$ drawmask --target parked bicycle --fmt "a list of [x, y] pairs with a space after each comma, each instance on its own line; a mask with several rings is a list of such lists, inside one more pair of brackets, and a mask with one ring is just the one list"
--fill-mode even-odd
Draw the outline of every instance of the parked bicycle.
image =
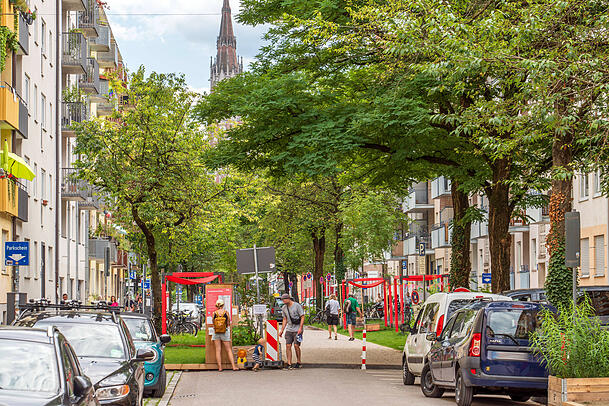
[[199, 326], [195, 323], [190, 320], [190, 313], [183, 311], [179, 311], [181, 312], [169, 313], [167, 316], [167, 328], [170, 334], [191, 334], [195, 336], [199, 333]]
[[326, 311], [324, 310], [320, 310], [319, 312], [315, 313], [309, 313], [307, 323], [310, 324], [326, 324], [327, 322], [327, 318]]
[[368, 319], [383, 319], [384, 317], [384, 308], [383, 303], [375, 303], [366, 309], [365, 313], [365, 317]]

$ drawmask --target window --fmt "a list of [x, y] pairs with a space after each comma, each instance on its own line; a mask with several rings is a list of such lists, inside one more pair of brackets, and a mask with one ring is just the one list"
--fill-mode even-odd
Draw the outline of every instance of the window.
[[43, 55], [46, 55], [46, 30], [46, 23], [43, 19], [41, 22], [41, 50]]
[[589, 259], [590, 255], [589, 250], [589, 238], [585, 238], [581, 240], [581, 277], [588, 277], [590, 274], [590, 263]]
[[[34, 28], [34, 41], [36, 44], [36, 45], [38, 44], [39, 34], [38, 22], [36, 18], [32, 24]], [[34, 10], [34, 13], [38, 14], [38, 11], [36, 7]]]
[[36, 240], [34, 243], [32, 255], [32, 264], [31, 264], [34, 275], [34, 276], [37, 280], [39, 276], [39, 272], [38, 249], [38, 243]]
[[23, 94], [23, 98], [26, 105], [29, 109], [30, 99], [30, 77], [26, 74], [24, 77]]
[[33, 182], [33, 193], [34, 199], [37, 199], [38, 195], [38, 178], [39, 180], [38, 171], [38, 164], [36, 163], [34, 163], [34, 170], [35, 176]]
[[43, 94], [41, 94], [41, 124], [43, 129], [46, 128], [46, 96]]
[[449, 338], [450, 333], [456, 320], [456, 318], [454, 317], [450, 319], [448, 323], [444, 328], [439, 339], [441, 341], [443, 341]]
[[43, 169], [41, 169], [41, 199], [43, 200], [47, 200], [46, 189], [46, 171]]
[[[2, 230], [2, 242], [1, 240], [2, 245], [0, 246], [4, 247], [6, 242], [9, 241], [9, 234], [7, 230]], [[2, 259], [1, 264], [3, 273], [6, 273], [5, 258], [5, 253], [3, 248], [1, 251], [2, 251]]]
[[421, 324], [420, 328], [419, 333], [423, 334], [427, 334], [429, 332], [435, 332], [435, 327], [436, 317], [438, 313], [439, 307], [439, 303], [428, 303], [423, 311], [424, 312], [421, 319]]
[[595, 258], [595, 276], [604, 276], [605, 272], [605, 250], [604, 235], [594, 236], [595, 249], [594, 247], [595, 254], [594, 252]]
[[600, 170], [597, 170], [594, 174], [594, 187], [593, 191], [594, 195], [598, 195], [601, 194], [601, 175]]
[[51, 102], [49, 105], [49, 131], [51, 134], [51, 138], [53, 133], [54, 127], [53, 125], [54, 123], [53, 105]]
[[37, 122], [38, 120], [38, 86], [36, 85], [34, 85], [34, 107], [33, 116], [35, 121]]
[[581, 174], [580, 179], [580, 197], [581, 199], [585, 199], [589, 197], [589, 175], [587, 174]]
[[49, 45], [48, 50], [49, 58], [51, 65], [53, 62], [53, 45], [54, 47], [53, 39], [53, 35], [51, 31], [49, 29]]

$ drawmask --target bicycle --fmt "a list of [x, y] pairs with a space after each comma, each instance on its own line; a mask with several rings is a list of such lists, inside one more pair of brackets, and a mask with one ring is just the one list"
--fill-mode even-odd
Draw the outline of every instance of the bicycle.
[[182, 311], [181, 312], [173, 313], [168, 314], [167, 323], [167, 328], [170, 334], [191, 334], [197, 336], [199, 331], [199, 327], [194, 322], [190, 321], [190, 313]]
[[327, 322], [327, 318], [326, 311], [324, 310], [320, 310], [319, 312], [315, 313], [316, 314], [310, 313], [308, 316], [308, 324], [316, 324], [314, 323], [322, 324], [326, 324]]

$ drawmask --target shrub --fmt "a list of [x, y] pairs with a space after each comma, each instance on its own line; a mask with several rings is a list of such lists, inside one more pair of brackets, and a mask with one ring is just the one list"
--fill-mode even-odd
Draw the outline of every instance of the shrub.
[[232, 336], [232, 342], [234, 346], [240, 346], [255, 345], [260, 337], [258, 333], [255, 328], [253, 320], [246, 318], [238, 323], [238, 325], [233, 327]]
[[535, 352], [544, 359], [551, 374], [560, 378], [586, 378], [609, 377], [609, 331], [603, 329], [598, 319], [594, 317], [595, 313], [593, 308], [588, 300], [584, 300], [580, 305], [563, 308], [557, 315], [547, 310], [543, 315], [543, 320], [541, 328], [531, 336], [531, 342]]

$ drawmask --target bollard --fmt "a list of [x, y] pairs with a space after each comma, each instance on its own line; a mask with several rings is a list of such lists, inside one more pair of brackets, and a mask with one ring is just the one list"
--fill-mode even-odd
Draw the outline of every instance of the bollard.
[[363, 335], [362, 339], [363, 343], [362, 348], [362, 364], [361, 368], [362, 370], [366, 370], [366, 320], [364, 316], [363, 325]]

